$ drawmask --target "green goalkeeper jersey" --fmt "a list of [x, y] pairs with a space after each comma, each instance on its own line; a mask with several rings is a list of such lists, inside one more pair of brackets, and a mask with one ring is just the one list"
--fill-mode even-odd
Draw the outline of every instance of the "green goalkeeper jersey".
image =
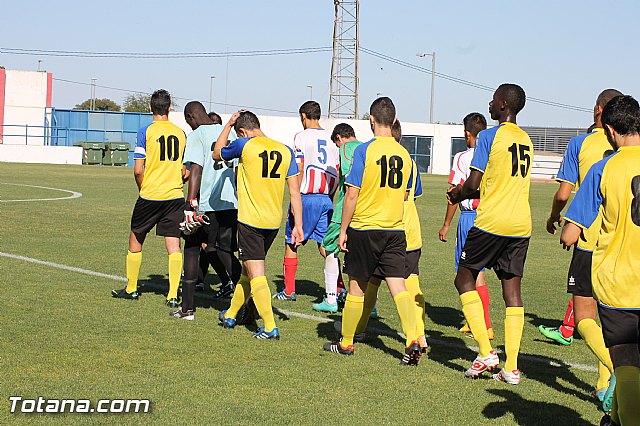
[[332, 217], [332, 222], [341, 224], [343, 203], [346, 190], [345, 180], [350, 171], [352, 162], [353, 155], [355, 150], [362, 143], [357, 141], [352, 141], [342, 145], [339, 149], [340, 173], [338, 192], [338, 199], [337, 199]]

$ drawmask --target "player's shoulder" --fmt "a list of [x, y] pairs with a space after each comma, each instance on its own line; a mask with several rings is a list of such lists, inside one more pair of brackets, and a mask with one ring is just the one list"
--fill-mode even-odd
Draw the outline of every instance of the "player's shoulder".
[[593, 135], [594, 135], [594, 132], [590, 132], [592, 133], [589, 133], [577, 135], [571, 138], [567, 146], [568, 147], [568, 151], [574, 151], [579, 152], [581, 149], [585, 141]]

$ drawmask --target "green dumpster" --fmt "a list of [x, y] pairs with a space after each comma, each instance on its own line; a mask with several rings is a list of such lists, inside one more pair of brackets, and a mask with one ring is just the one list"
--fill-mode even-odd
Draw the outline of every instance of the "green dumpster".
[[83, 164], [102, 164], [103, 158], [104, 147], [104, 143], [98, 142], [80, 141], [82, 142], [76, 142], [73, 146], [79, 146], [83, 148]]
[[124, 166], [128, 165], [129, 157], [130, 144], [126, 142], [106, 142], [105, 145], [105, 154], [102, 160], [102, 164], [105, 165]]

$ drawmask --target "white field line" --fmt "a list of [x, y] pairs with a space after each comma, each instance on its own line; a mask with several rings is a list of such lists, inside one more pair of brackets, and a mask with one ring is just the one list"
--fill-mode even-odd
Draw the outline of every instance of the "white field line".
[[22, 202], [45, 201], [51, 201], [73, 199], [82, 197], [82, 193], [64, 189], [54, 188], [41, 186], [22, 184], [12, 183], [8, 183], [0, 182], [0, 184], [5, 185], [22, 186], [27, 187], [44, 189], [65, 192], [71, 195], [69, 195], [64, 197], [46, 198], [27, 199], [5, 200], [0, 200], [0, 202]]
[[[92, 276], [109, 279], [121, 282], [127, 282], [126, 277], [117, 276], [66, 265], [3, 252], [0, 252], [0, 257], [8, 258], [37, 264]], [[523, 359], [541, 364], [557, 367], [566, 366], [570, 368], [591, 372], [598, 372], [597, 367], [583, 364], [567, 362], [560, 363], [544, 358], [533, 355], [524, 355], [522, 354], [518, 356]], [[277, 308], [279, 311], [286, 315], [290, 316], [322, 323], [334, 322], [331, 319]], [[441, 346], [460, 348], [462, 345], [436, 339], [428, 339], [430, 343], [436, 343]], [[371, 330], [380, 335], [405, 338], [399, 333], [392, 333], [372, 327]], [[479, 349], [478, 347], [464, 344], [465, 347], [475, 352]]]

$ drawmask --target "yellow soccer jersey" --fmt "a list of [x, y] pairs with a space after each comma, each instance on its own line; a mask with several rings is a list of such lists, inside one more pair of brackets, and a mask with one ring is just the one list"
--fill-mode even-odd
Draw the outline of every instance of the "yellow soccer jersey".
[[412, 162], [412, 176], [413, 180], [407, 199], [404, 204], [403, 224], [407, 242], [407, 252], [421, 249], [422, 245], [421, 231], [421, 227], [416, 205], [415, 202], [415, 198], [422, 196], [422, 187], [419, 172], [417, 166], [413, 160]]
[[155, 122], [138, 130], [136, 146], [134, 150], [134, 160], [145, 159], [144, 177], [140, 191], [140, 197], [151, 201], [163, 201], [184, 198], [182, 175], [183, 156], [186, 143], [186, 137], [184, 131], [169, 121], [153, 121]]
[[354, 153], [351, 170], [345, 181], [346, 185], [357, 187], [360, 191], [355, 210], [350, 226], [357, 230], [379, 230], [402, 231], [405, 194], [411, 187], [412, 160], [407, 150], [403, 147], [392, 137], [378, 137], [357, 147]]
[[282, 219], [282, 208], [286, 179], [299, 174], [293, 151], [287, 146], [266, 137], [238, 138], [220, 151], [223, 160], [228, 161], [239, 158], [237, 184], [238, 206], [238, 221], [246, 225], [262, 229], [279, 229]]
[[[602, 128], [596, 128], [593, 132], [572, 138], [569, 143], [564, 157], [556, 178], [557, 182], [566, 182], [574, 186], [577, 191], [590, 168], [597, 162], [614, 152], [611, 145], [610, 145]], [[580, 239], [577, 245], [578, 248], [584, 251], [591, 251], [595, 248], [599, 227], [599, 220], [596, 220], [591, 228], [584, 231], [584, 239]]]
[[505, 122], [493, 128], [484, 130], [479, 133], [473, 159], [469, 168], [484, 172], [480, 186], [480, 202], [477, 209], [477, 216], [474, 226], [485, 232], [501, 236], [514, 237], [530, 237], [532, 227], [529, 200], [530, 178], [530, 170], [533, 160], [533, 146], [528, 135], [514, 123]]
[[601, 222], [596, 246], [593, 253], [592, 268], [592, 281], [594, 293], [599, 303], [606, 307], [622, 309], [640, 309], [640, 253], [639, 249], [640, 235], [640, 146], [620, 147], [617, 152], [593, 165], [568, 209], [565, 219], [585, 229], [589, 228], [600, 215]]

